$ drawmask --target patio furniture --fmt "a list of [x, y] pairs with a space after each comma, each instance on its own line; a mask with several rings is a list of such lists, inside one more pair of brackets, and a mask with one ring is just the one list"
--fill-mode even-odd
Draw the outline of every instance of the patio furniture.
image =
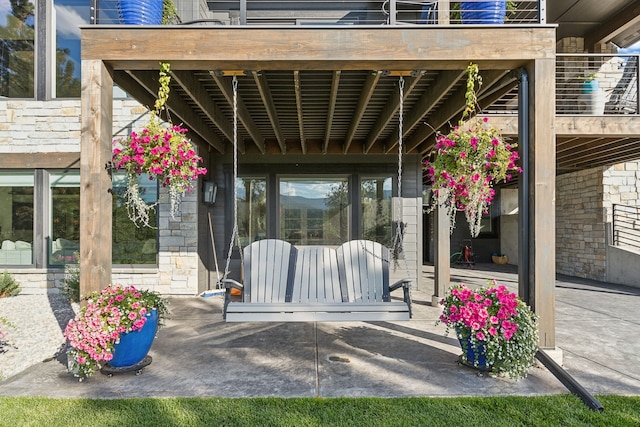
[[[260, 321], [295, 322], [300, 321], [362, 321], [409, 320], [411, 315], [409, 287], [411, 280], [405, 279], [389, 285], [389, 250], [379, 243], [363, 240], [356, 240], [345, 243], [336, 249], [322, 246], [310, 246], [297, 248], [289, 243], [275, 239], [267, 239], [251, 243], [244, 250], [244, 284], [231, 279], [223, 279], [226, 289], [224, 318], [229, 322]], [[403, 301], [391, 301], [390, 293], [400, 288], [404, 291]], [[242, 301], [232, 301], [231, 288], [242, 289]]]

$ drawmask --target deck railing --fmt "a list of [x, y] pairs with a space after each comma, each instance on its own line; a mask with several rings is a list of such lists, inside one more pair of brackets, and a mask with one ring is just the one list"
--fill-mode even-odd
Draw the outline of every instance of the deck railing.
[[[178, 23], [194, 25], [418, 25], [495, 24], [495, 22], [487, 22], [483, 19], [493, 13], [489, 8], [492, 2], [477, 0], [456, 1], [452, 0], [423, 1], [417, 0], [386, 0], [380, 1], [358, 0], [345, 1], [317, 0], [187, 0], [174, 0], [178, 13]], [[504, 20], [505, 24], [533, 25], [546, 23], [546, 0], [518, 0], [511, 1]], [[91, 0], [92, 23], [108, 25], [123, 24], [123, 20], [118, 11], [120, 0]], [[480, 11], [469, 14], [460, 12], [462, 2], [464, 9], [473, 5]]]
[[[591, 115], [595, 116], [616, 115], [640, 115], [640, 103], [638, 81], [640, 54], [557, 54], [556, 65], [556, 115]], [[485, 113], [510, 114], [517, 114], [518, 102], [518, 91], [517, 86], [486, 109]]]
[[617, 246], [624, 246], [631, 247], [635, 249], [640, 249], [640, 207], [615, 204], [613, 206], [613, 244]]
[[638, 73], [639, 55], [583, 54], [558, 54], [556, 64], [556, 109], [558, 115], [568, 115], [583, 114], [592, 115], [627, 114], [639, 114]]

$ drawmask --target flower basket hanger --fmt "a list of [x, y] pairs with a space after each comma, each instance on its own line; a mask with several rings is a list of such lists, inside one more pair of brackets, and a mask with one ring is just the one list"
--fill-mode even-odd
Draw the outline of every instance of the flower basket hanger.
[[[188, 130], [172, 123], [169, 111], [166, 106], [170, 90], [170, 64], [160, 63], [158, 96], [154, 106], [154, 110], [150, 111], [147, 125], [139, 132], [133, 132], [125, 138], [114, 140], [113, 157], [114, 169], [126, 171], [128, 182], [124, 197], [129, 217], [137, 225], [152, 227], [149, 214], [161, 200], [161, 196], [155, 203], [148, 203], [143, 199], [138, 181], [139, 176], [147, 174], [150, 180], [156, 180], [164, 187], [168, 188], [171, 215], [174, 219], [179, 210], [184, 194], [192, 191], [199, 175], [207, 174], [207, 169], [199, 166], [201, 159], [191, 141], [185, 136]], [[168, 120], [164, 123], [160, 117], [163, 111]]]
[[480, 110], [477, 102], [476, 85], [480, 88], [482, 81], [477, 64], [470, 64], [467, 68], [466, 104], [462, 117], [457, 126], [453, 127], [447, 135], [437, 134], [435, 147], [425, 164], [427, 175], [432, 185], [431, 211], [437, 206], [446, 209], [450, 220], [450, 232], [455, 228], [455, 217], [458, 210], [464, 211], [472, 237], [478, 237], [482, 215], [486, 213], [495, 196], [494, 185], [500, 181], [507, 182], [511, 180], [513, 174], [522, 171], [516, 164], [518, 159], [517, 144], [508, 143], [497, 128], [490, 125], [487, 118], [476, 117], [476, 113]]

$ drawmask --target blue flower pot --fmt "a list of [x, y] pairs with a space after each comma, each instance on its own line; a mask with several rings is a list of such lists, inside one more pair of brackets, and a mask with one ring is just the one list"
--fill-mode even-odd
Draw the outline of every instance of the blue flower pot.
[[490, 371], [492, 367], [487, 363], [486, 355], [485, 353], [486, 349], [484, 345], [479, 345], [477, 348], [477, 366], [476, 363], [476, 352], [471, 344], [469, 336], [463, 336], [458, 332], [457, 335], [461, 348], [464, 353], [466, 360], [461, 355], [461, 361], [464, 365], [476, 368], [483, 371]]
[[160, 25], [162, 22], [163, 0], [118, 0], [116, 4], [120, 20], [122, 24], [131, 25]]
[[583, 82], [582, 89], [583, 93], [588, 94], [592, 93], [597, 92], [599, 88], [599, 84], [598, 80], [594, 79], [592, 80]]
[[504, 24], [506, 13], [506, 0], [498, 0], [496, 1], [462, 1], [460, 5], [462, 24]]
[[141, 362], [145, 357], [150, 349], [156, 334], [158, 325], [158, 311], [154, 309], [147, 314], [147, 320], [144, 325], [140, 330], [129, 332], [121, 335], [119, 343], [114, 345], [113, 356], [112, 360], [108, 362], [109, 366], [116, 368], [126, 367], [135, 365]]

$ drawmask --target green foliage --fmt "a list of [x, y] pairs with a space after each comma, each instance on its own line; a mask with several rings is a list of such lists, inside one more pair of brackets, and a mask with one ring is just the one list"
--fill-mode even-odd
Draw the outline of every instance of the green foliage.
[[14, 278], [6, 269], [0, 277], [0, 298], [15, 296], [20, 293], [20, 285]]
[[163, 3], [162, 22], [161, 20], [162, 25], [167, 25], [174, 24], [180, 21], [178, 16], [176, 8], [173, 0], [164, 0]]
[[92, 425], [117, 426], [311, 426], [385, 426], [509, 426], [640, 426], [640, 396], [598, 396], [605, 407], [605, 412], [590, 411], [575, 395], [564, 395], [527, 397], [517, 396], [500, 397], [410, 398], [246, 398], [239, 399], [207, 398], [65, 399], [0, 397], [0, 426], [32, 425], [61, 426], [70, 427]]
[[[64, 286], [61, 292], [72, 302], [80, 302], [80, 273], [79, 264], [67, 264], [65, 266], [65, 273], [63, 281]], [[79, 253], [76, 253], [76, 258], [78, 263], [79, 263]]]

